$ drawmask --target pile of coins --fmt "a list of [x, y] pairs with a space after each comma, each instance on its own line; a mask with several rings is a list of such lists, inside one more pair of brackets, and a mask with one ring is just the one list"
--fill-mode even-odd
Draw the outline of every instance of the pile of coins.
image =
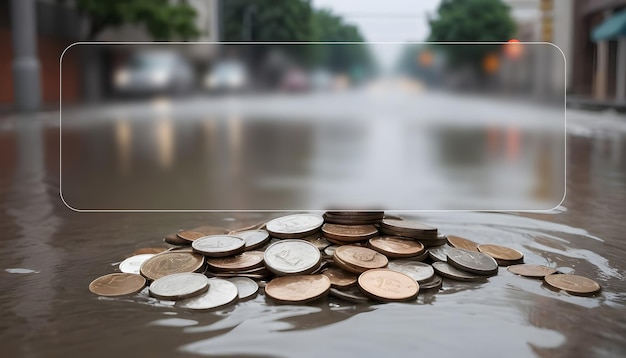
[[437, 228], [401, 218], [385, 216], [384, 211], [328, 211], [322, 216], [314, 214], [296, 214], [279, 217], [268, 222], [232, 231], [210, 226], [203, 226], [166, 235], [164, 241], [175, 246], [169, 248], [147, 248], [138, 250], [119, 264], [119, 272], [97, 278], [88, 286], [91, 292], [104, 296], [118, 296], [141, 292], [147, 284], [149, 295], [159, 300], [174, 301], [176, 306], [196, 310], [210, 310], [255, 297], [262, 286], [266, 296], [276, 303], [291, 304], [311, 302], [330, 295], [355, 303], [371, 301], [390, 302], [415, 300], [420, 292], [441, 289], [444, 278], [459, 281], [480, 281], [497, 274], [499, 267], [506, 266], [510, 272], [522, 276], [542, 279], [548, 287], [577, 295], [592, 295], [600, 291], [598, 283], [585, 277], [559, 273], [551, 267], [524, 264], [524, 253], [501, 245], [482, 244], [457, 236], [440, 234]]

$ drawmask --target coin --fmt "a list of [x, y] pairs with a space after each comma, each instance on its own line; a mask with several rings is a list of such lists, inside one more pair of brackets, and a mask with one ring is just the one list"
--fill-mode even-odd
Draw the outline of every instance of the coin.
[[165, 252], [148, 259], [141, 265], [140, 270], [141, 275], [152, 281], [171, 274], [187, 272], [196, 272], [204, 268], [205, 258], [201, 255], [185, 252]]
[[121, 272], [128, 273], [140, 274], [140, 266], [148, 259], [154, 256], [154, 254], [142, 254], [138, 255], [132, 256], [122, 261], [119, 265], [119, 269]]
[[429, 280], [422, 282], [420, 282], [420, 291], [432, 289], [440, 289], [442, 286], [443, 281], [441, 277], [437, 275], [433, 275]]
[[219, 258], [207, 258], [206, 261], [209, 268], [215, 271], [242, 271], [249, 270], [263, 266], [263, 261], [264, 253], [259, 251], [248, 251], [235, 256]]
[[454, 248], [451, 248], [447, 254], [447, 262], [458, 269], [480, 275], [495, 275], [498, 271], [498, 264], [493, 258], [483, 253]]
[[253, 250], [261, 247], [265, 245], [270, 239], [269, 233], [264, 230], [249, 230], [245, 231], [242, 231], [234, 233], [231, 235], [242, 238], [245, 242], [245, 251]]
[[312, 244], [304, 240], [290, 239], [286, 239], [275, 243], [269, 246], [266, 250], [264, 255], [264, 259], [266, 267], [277, 275], [289, 275], [310, 273], [317, 268], [321, 260], [321, 255], [319, 250]]
[[595, 281], [585, 277], [571, 274], [552, 274], [544, 277], [545, 283], [554, 288], [566, 291], [568, 293], [575, 295], [592, 295], [600, 291], [601, 289], [600, 285]]
[[178, 300], [193, 297], [207, 291], [209, 287], [209, 281], [207, 277], [198, 273], [179, 273], [162, 277], [152, 282], [149, 288], [150, 295], [156, 298], [164, 300]]
[[428, 253], [430, 258], [434, 261], [447, 262], [447, 255], [448, 251], [453, 247], [447, 245], [443, 245], [441, 246], [433, 247], [428, 249]]
[[320, 229], [323, 223], [323, 219], [321, 216], [313, 214], [295, 214], [291, 215], [280, 217], [270, 221], [266, 225], [266, 230], [273, 236], [279, 238], [300, 238], [305, 237]]
[[238, 298], [238, 290], [235, 284], [226, 280], [217, 278], [211, 278], [209, 281], [209, 287], [208, 291], [198, 296], [183, 300], [177, 302], [177, 306], [183, 308], [195, 310], [210, 310], [225, 306], [235, 302]]
[[224, 235], [210, 235], [198, 239], [192, 242], [192, 247], [194, 251], [209, 257], [221, 257], [235, 255], [244, 251], [245, 249], [245, 240], [236, 236]]
[[373, 225], [350, 225], [328, 224], [324, 224], [322, 227], [322, 232], [324, 237], [337, 240], [350, 242], [355, 241], [366, 240], [379, 234], [378, 231]]
[[192, 231], [203, 233], [204, 235], [202, 236], [219, 235], [226, 234], [230, 231], [224, 228], [210, 225], [203, 225], [193, 228], [187, 230]]
[[478, 244], [470, 240], [457, 236], [451, 235], [447, 235], [447, 241], [452, 247], [459, 248], [471, 251], [479, 251], [478, 248]]
[[249, 278], [243, 277], [235, 277], [227, 280], [232, 283], [237, 287], [239, 299], [241, 301], [250, 299], [254, 298], [257, 294], [259, 287], [257, 283], [253, 280]]
[[369, 248], [348, 245], [336, 248], [333, 257], [336, 264], [342, 268], [351, 272], [357, 273], [361, 273], [367, 270], [372, 269], [382, 268], [386, 266], [389, 260], [383, 255]]
[[405, 231], [410, 233], [414, 232], [423, 233], [425, 232], [430, 233], [437, 233], [437, 228], [426, 225], [415, 221], [407, 220], [402, 220], [390, 219], [386, 218], [381, 221], [381, 226], [395, 231]]
[[136, 293], [142, 290], [146, 284], [146, 279], [140, 275], [129, 273], [113, 273], [98, 278], [92, 281], [89, 285], [89, 290], [93, 293], [103, 296], [121, 296]]
[[173, 245], [189, 245], [190, 243], [189, 241], [181, 238], [177, 236], [177, 233], [171, 233], [166, 235], [165, 234], [164, 241], [166, 242]]
[[359, 289], [355, 287], [356, 288], [349, 288], [344, 290], [340, 290], [335, 288], [331, 288], [328, 293], [333, 296], [344, 300], [349, 302], [358, 303], [365, 303], [369, 301], [369, 298], [363, 295], [363, 294]]
[[261, 222], [244, 227], [233, 230], [232, 230], [227, 234], [232, 235], [246, 231], [259, 231], [264, 229], [265, 227], [265, 222]]
[[384, 236], [370, 239], [368, 243], [371, 248], [385, 255], [390, 258], [399, 258], [417, 256], [423, 253], [425, 249], [424, 245], [417, 241], [404, 239], [397, 237]]
[[422, 282], [427, 281], [432, 278], [434, 274], [434, 270], [431, 265], [420, 262], [415, 261], [403, 260], [394, 260], [390, 261], [387, 267], [388, 269], [402, 273], [412, 278], [421, 284]]
[[380, 301], [403, 301], [415, 299], [419, 291], [419, 285], [414, 279], [402, 273], [387, 269], [372, 269], [361, 274], [358, 279], [358, 285], [364, 294]]
[[332, 267], [323, 271], [322, 274], [326, 276], [330, 279], [331, 285], [333, 288], [337, 288], [342, 289], [355, 285], [357, 281], [358, 275], [348, 271], [342, 269], [338, 267]]
[[408, 260], [415, 261], [422, 261], [426, 260], [429, 256], [429, 250], [423, 250], [425, 251], [421, 254], [417, 256], [413, 256], [406, 259]]
[[325, 296], [331, 287], [331, 283], [328, 277], [320, 274], [316, 275], [298, 275], [278, 277], [272, 280], [266, 285], [265, 290], [266, 295], [276, 302], [285, 304], [294, 303], [303, 303], [313, 301]]
[[480, 275], [476, 275], [468, 272], [457, 269], [446, 262], [439, 262], [439, 261], [432, 264], [433, 269], [441, 276], [454, 280], [461, 281], [481, 281], [485, 279], [485, 277]]
[[144, 254], [156, 254], [164, 252], [168, 250], [168, 248], [160, 247], [146, 247], [144, 248], [140, 248], [134, 251], [130, 256], [132, 256]]
[[546, 266], [536, 265], [522, 264], [510, 266], [506, 269], [511, 272], [515, 274], [527, 277], [538, 278], [544, 278], [545, 276], [553, 274], [557, 272], [557, 270]]
[[328, 256], [333, 257], [335, 250], [340, 246], [334, 245], [333, 245], [326, 247], [324, 250], [324, 254]]
[[318, 248], [318, 250], [323, 250], [332, 244], [329, 241], [322, 237], [315, 235], [314, 237], [310, 238], [304, 238], [302, 239], [309, 242]]
[[486, 244], [484, 245], [479, 245], [478, 248], [479, 251], [488, 255], [492, 257], [497, 261], [499, 265], [504, 266], [509, 266], [506, 264], [515, 263], [520, 263], [523, 259], [523, 253], [517, 250], [510, 248], [502, 246], [496, 245]]
[[188, 230], [184, 230], [177, 233], [177, 236], [182, 239], [191, 242], [196, 240], [207, 235], [201, 232]]

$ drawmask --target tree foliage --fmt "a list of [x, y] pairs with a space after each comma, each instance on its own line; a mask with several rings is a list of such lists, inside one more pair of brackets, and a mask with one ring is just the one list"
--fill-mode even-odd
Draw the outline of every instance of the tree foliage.
[[195, 24], [196, 11], [183, 0], [173, 1], [165, 0], [76, 0], [76, 7], [90, 19], [90, 27], [88, 38], [93, 40], [104, 28], [120, 26], [127, 23], [132, 24], [143, 24], [151, 35], [157, 40], [165, 40], [177, 37], [187, 40], [196, 37], [200, 34]]

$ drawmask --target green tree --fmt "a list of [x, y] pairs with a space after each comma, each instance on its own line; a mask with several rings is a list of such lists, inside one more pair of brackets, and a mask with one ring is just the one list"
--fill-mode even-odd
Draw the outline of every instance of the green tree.
[[164, 40], [179, 37], [185, 40], [195, 38], [200, 34], [194, 23], [196, 12], [185, 0], [170, 1], [166, 0], [76, 0], [76, 7], [90, 19], [90, 28], [88, 32], [88, 38], [93, 39], [106, 28], [119, 26], [126, 23], [135, 24], [143, 24], [151, 35], [157, 40]]
[[[516, 30], [515, 21], [511, 18], [509, 7], [500, 0], [443, 0], [438, 9], [435, 17], [429, 19], [430, 29], [429, 41], [440, 42], [503, 42], [509, 40], [514, 34]], [[451, 45], [443, 47], [448, 56], [449, 64], [453, 66], [464, 64], [479, 65], [486, 54], [494, 50], [495, 45]]]

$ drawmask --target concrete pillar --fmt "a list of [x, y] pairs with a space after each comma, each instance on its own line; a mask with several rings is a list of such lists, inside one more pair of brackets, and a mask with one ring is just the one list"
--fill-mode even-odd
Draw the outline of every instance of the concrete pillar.
[[605, 100], [607, 97], [608, 75], [609, 53], [609, 44], [607, 40], [597, 42], [596, 71], [595, 77], [595, 81], [594, 98], [600, 100]]
[[617, 67], [616, 90], [616, 102], [621, 103], [626, 103], [626, 36], [623, 36], [618, 39], [617, 58]]
[[15, 106], [18, 111], [33, 111], [39, 108], [41, 100], [40, 69], [37, 53], [36, 20], [35, 4], [34, 0], [11, 0], [12, 45], [14, 54], [13, 65], [13, 80], [15, 100]]

